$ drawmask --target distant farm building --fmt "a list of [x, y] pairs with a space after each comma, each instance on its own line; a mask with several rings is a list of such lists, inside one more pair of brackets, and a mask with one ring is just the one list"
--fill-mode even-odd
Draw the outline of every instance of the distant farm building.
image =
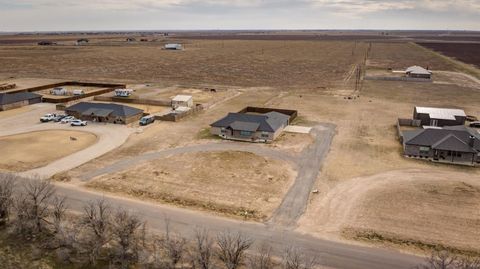
[[402, 135], [404, 154], [409, 157], [422, 158], [437, 162], [471, 165], [476, 165], [480, 164], [480, 136], [478, 132], [465, 126], [449, 126], [442, 128], [432, 128], [404, 131]]
[[181, 50], [183, 49], [183, 45], [182, 44], [174, 43], [168, 43], [170, 44], [165, 44], [164, 48], [167, 50]]
[[[276, 139], [281, 134], [285, 127], [289, 125], [292, 118], [296, 117], [296, 111], [291, 111], [291, 114], [286, 114], [270, 109], [265, 109], [266, 113], [260, 113], [253, 111], [244, 110], [238, 113], [230, 113], [223, 118], [211, 124], [211, 134], [220, 136], [225, 139], [258, 142], [270, 142]], [[263, 111], [260, 108], [255, 111]]]
[[89, 43], [89, 39], [83, 38], [84, 39], [79, 39], [76, 41], [76, 45], [85, 45]]
[[0, 111], [3, 111], [20, 107], [32, 104], [39, 103], [43, 100], [41, 95], [29, 92], [20, 92], [18, 93], [14, 93], [10, 94], [4, 93], [0, 94]]
[[193, 97], [189, 95], [178, 95], [174, 97], [171, 102], [172, 108], [177, 109], [175, 108], [182, 107], [193, 107]]
[[65, 109], [66, 114], [73, 116], [78, 119], [90, 121], [100, 122], [104, 122], [120, 124], [128, 124], [139, 120], [143, 115], [143, 110], [124, 105], [117, 104], [111, 103], [102, 103], [80, 102]]
[[125, 40], [128, 42], [135, 42], [136, 40], [137, 39], [133, 38], [130, 37]]
[[464, 125], [467, 116], [464, 110], [458, 109], [437, 108], [427, 107], [415, 107], [413, 116], [414, 120], [419, 120], [422, 126], [440, 126], [438, 127], [447, 126]]
[[54, 45], [57, 43], [50, 41], [41, 41], [37, 43], [38, 45], [43, 46]]
[[419, 66], [412, 66], [408, 68], [407, 68], [405, 72], [405, 74], [408, 76], [406, 77], [417, 78], [431, 79], [432, 73], [431, 71]]

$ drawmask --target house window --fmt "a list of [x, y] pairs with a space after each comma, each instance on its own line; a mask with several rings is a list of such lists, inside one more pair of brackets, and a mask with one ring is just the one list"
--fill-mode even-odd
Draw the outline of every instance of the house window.
[[457, 152], [456, 155], [458, 157], [462, 157], [462, 154], [459, 152]]
[[265, 132], [264, 131], [261, 135], [262, 138], [268, 138], [269, 136], [269, 134]]
[[243, 136], [251, 136], [252, 134], [252, 132], [248, 131], [240, 131], [240, 135]]
[[428, 153], [430, 150], [430, 148], [428, 147], [420, 147], [419, 149], [421, 153]]
[[225, 128], [221, 128], [221, 133], [226, 133], [226, 129]]

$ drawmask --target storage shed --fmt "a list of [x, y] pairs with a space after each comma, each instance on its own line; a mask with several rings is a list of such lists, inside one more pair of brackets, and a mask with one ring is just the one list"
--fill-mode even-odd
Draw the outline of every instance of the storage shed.
[[13, 94], [1, 93], [0, 96], [0, 111], [3, 111], [20, 107], [32, 104], [39, 103], [43, 100], [41, 95], [29, 92], [20, 92], [18, 93], [11, 93]]
[[174, 43], [168, 43], [170, 44], [165, 44], [164, 48], [167, 50], [181, 50], [183, 49], [183, 45], [182, 44]]
[[437, 126], [441, 127], [446, 126], [465, 125], [466, 116], [467, 116], [464, 110], [458, 109], [441, 108], [427, 107], [418, 107], [418, 106], [414, 108], [414, 113], [413, 118], [416, 120], [420, 120], [422, 126]]
[[174, 97], [171, 102], [172, 108], [185, 107], [193, 107], [193, 97], [189, 95], [178, 95]]

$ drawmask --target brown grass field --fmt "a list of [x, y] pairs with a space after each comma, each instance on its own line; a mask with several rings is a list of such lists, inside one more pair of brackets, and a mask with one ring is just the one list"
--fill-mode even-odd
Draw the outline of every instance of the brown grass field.
[[251, 153], [233, 152], [194, 153], [175, 156], [143, 164], [129, 170], [97, 178], [87, 186], [111, 192], [120, 192], [136, 197], [146, 198], [182, 206], [189, 206], [235, 216], [241, 216], [248, 212], [251, 218], [258, 220], [266, 220], [281, 201], [296, 174], [289, 166], [280, 161], [267, 159]]
[[[51, 162], [68, 155], [86, 148], [96, 142], [97, 138], [95, 135], [87, 132], [78, 131], [56, 130], [50, 130], [48, 131], [42, 131], [26, 133], [8, 136], [0, 137], [0, 147], [2, 154], [2, 158], [0, 158], [0, 170], [20, 172], [43, 166]], [[76, 137], [77, 141], [72, 141], [69, 137]]]
[[352, 56], [353, 42], [319, 42], [297, 41], [282, 42], [274, 41], [195, 41], [186, 45], [186, 51], [170, 51], [162, 50], [160, 44], [145, 45], [103, 46], [88, 46], [84, 47], [64, 46], [41, 47], [37, 46], [0, 46], [0, 56], [2, 63], [0, 70], [0, 76], [13, 74], [17, 77], [33, 77], [73, 79], [138, 81], [202, 84], [215, 84], [237, 86], [266, 86], [289, 87], [296, 86], [309, 87], [328, 86], [328, 82], [342, 80], [346, 70], [363, 56], [362, 45], [357, 46], [357, 53]]
[[[213, 142], [203, 132], [211, 123], [229, 112], [238, 111], [246, 106], [265, 106], [295, 109], [299, 111], [299, 125], [312, 125], [316, 122], [330, 122], [336, 124], [336, 135], [315, 186], [319, 193], [311, 195], [307, 211], [298, 223], [298, 230], [338, 240], [355, 238], [365, 242], [405, 247], [405, 242], [414, 242], [417, 247], [439, 244], [465, 251], [480, 251], [480, 216], [473, 212], [480, 207], [478, 192], [480, 176], [479, 169], [434, 164], [403, 158], [395, 129], [397, 117], [410, 117], [415, 105], [464, 108], [467, 114], [480, 116], [479, 99], [480, 83], [457, 72], [465, 70], [462, 64], [412, 43], [390, 42], [373, 42], [365, 67], [371, 70], [403, 69], [411, 65], [428, 66], [435, 71], [449, 71], [434, 73], [434, 83], [364, 81], [361, 91], [353, 92], [353, 66], [362, 64], [369, 43], [350, 41], [198, 40], [189, 40], [185, 51], [162, 51], [158, 44], [78, 47], [67, 46], [45, 47], [15, 46], [0, 46], [0, 58], [7, 63], [0, 67], [0, 76], [32, 77], [126, 81], [133, 84], [154, 83], [158, 89], [181, 86], [194, 89], [199, 85], [235, 89], [239, 95], [178, 123], [158, 122], [131, 136], [124, 145], [67, 173], [75, 181], [83, 173], [114, 163], [120, 159], [162, 149]], [[245, 168], [256, 163], [242, 157], [238, 168], [228, 161], [221, 173], [201, 166], [203, 161], [215, 161], [215, 154], [199, 154], [174, 157], [137, 167], [133, 170], [97, 178], [89, 185], [104, 190], [168, 202], [171, 197], [184, 202], [178, 204], [215, 211], [221, 208], [230, 208], [231, 184], [249, 191], [237, 197], [239, 205], [259, 213], [260, 220], [274, 209], [285, 190], [281, 184], [267, 187], [260, 185], [270, 173], [286, 185], [290, 177], [282, 177], [284, 170], [275, 170], [280, 164], [268, 160], [267, 168], [237, 182], [228, 177], [222, 181], [206, 175], [215, 173], [215, 177], [255, 172]], [[308, 137], [285, 135], [270, 146], [296, 154], [311, 141]], [[164, 97], [171, 94], [158, 91], [150, 94]], [[272, 194], [270, 202], [265, 202], [264, 192]], [[132, 177], [138, 179], [141, 184], [131, 184]], [[149, 88], [141, 88], [142, 94], [149, 94]], [[206, 201], [218, 208], [203, 206]], [[203, 196], [200, 200], [192, 196], [197, 193]], [[254, 160], [263, 161], [259, 156], [251, 156]], [[140, 171], [145, 171], [145, 176], [139, 179]], [[349, 96], [360, 96], [354, 99], [345, 99]]]

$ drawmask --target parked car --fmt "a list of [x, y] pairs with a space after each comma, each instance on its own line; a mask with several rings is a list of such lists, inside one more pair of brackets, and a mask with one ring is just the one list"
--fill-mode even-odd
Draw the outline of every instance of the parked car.
[[65, 115], [56, 115], [53, 119], [54, 122], [59, 122], [64, 118], [67, 116]]
[[78, 120], [73, 120], [70, 125], [73, 126], [86, 126], [87, 124], [87, 122], [86, 121]]
[[47, 114], [43, 116], [40, 119], [41, 122], [49, 122], [53, 120], [56, 116], [55, 114]]
[[143, 126], [153, 123], [155, 121], [155, 117], [152, 115], [148, 115], [150, 116], [145, 116], [141, 118], [139, 123], [142, 127]]
[[75, 117], [71, 116], [66, 116], [68, 117], [64, 117], [60, 122], [60, 123], [64, 124], [72, 122], [74, 120], [76, 120]]
[[480, 128], [480, 121], [473, 121], [475, 122], [471, 122], [469, 126], [475, 128]]

